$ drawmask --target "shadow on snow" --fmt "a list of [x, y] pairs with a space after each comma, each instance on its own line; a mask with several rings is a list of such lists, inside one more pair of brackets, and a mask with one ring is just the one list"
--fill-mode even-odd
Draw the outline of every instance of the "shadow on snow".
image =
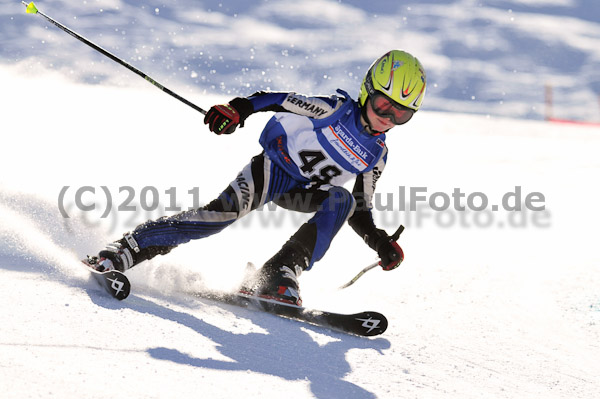
[[[282, 378], [289, 381], [308, 381], [313, 394], [318, 398], [350, 397], [355, 398], [375, 398], [376, 395], [359, 386], [343, 379], [352, 370], [346, 358], [347, 353], [352, 349], [373, 349], [380, 353], [391, 346], [390, 342], [383, 338], [370, 339], [352, 336], [259, 312], [226, 305], [220, 305], [269, 332], [263, 333], [235, 334], [206, 322], [193, 315], [165, 307], [146, 299], [131, 294], [125, 302], [115, 302], [112, 298], [90, 295], [93, 302], [99, 306], [112, 309], [129, 309], [183, 325], [216, 343], [218, 351], [233, 361], [225, 361], [208, 358], [195, 358], [175, 348], [161, 347], [150, 348], [146, 351], [155, 359], [195, 367], [228, 371], [249, 371]], [[302, 327], [328, 336], [335, 340], [322, 345], [318, 345]], [[200, 303], [211, 303], [207, 299]]]

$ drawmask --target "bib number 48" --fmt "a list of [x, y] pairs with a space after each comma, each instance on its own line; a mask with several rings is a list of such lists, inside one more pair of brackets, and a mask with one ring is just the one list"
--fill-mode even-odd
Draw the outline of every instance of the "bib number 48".
[[299, 152], [299, 155], [302, 162], [300, 166], [300, 170], [310, 176], [311, 179], [319, 184], [329, 184], [332, 178], [341, 175], [342, 172], [334, 165], [326, 165], [318, 169], [317, 166], [328, 159], [321, 151], [304, 150]]

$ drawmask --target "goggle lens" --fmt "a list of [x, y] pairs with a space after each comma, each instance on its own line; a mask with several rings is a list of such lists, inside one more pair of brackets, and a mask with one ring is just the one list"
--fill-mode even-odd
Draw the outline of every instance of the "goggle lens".
[[406, 123], [411, 119], [415, 111], [409, 108], [393, 102], [385, 96], [377, 93], [369, 97], [372, 107], [377, 116], [389, 118], [394, 124], [399, 125]]

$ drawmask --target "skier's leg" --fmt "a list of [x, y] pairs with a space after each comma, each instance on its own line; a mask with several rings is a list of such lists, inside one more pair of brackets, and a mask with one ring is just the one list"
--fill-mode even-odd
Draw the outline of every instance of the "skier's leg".
[[303, 212], [315, 212], [314, 216], [307, 222], [289, 239], [298, 243], [307, 249], [310, 255], [307, 269], [322, 258], [328, 249], [332, 240], [343, 225], [353, 213], [356, 205], [356, 201], [351, 193], [342, 187], [325, 185], [315, 189], [296, 189], [284, 194], [274, 201], [280, 206], [291, 210]]
[[329, 247], [331, 242], [341, 227], [354, 211], [355, 205], [355, 200], [351, 193], [341, 187], [328, 187], [315, 190], [293, 190], [279, 197], [275, 202], [279, 205], [288, 209], [304, 212], [316, 211], [315, 215], [296, 232], [271, 259], [266, 262], [253, 280], [247, 284], [246, 290], [271, 299], [300, 306], [302, 302], [299, 291], [299, 284], [297, 278], [303, 270], [309, 270], [314, 263], [322, 258]]
[[125, 270], [145, 260], [150, 259], [159, 254], [165, 254], [177, 246], [195, 239], [203, 238], [218, 233], [231, 224], [266, 202], [274, 195], [272, 187], [280, 187], [285, 190], [298, 184], [274, 166], [268, 158], [261, 154], [255, 157], [251, 161], [216, 199], [204, 207], [141, 224], [131, 233], [126, 234], [121, 240], [111, 244], [103, 251], [99, 255], [101, 266], [103, 258], [110, 261], [107, 268], [113, 267], [121, 270]]

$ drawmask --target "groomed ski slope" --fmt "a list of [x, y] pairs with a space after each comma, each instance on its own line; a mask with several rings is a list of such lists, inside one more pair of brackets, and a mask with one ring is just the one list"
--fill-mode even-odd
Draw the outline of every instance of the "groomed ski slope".
[[[0, 67], [3, 111], [0, 191], [0, 390], [3, 398], [169, 398], [173, 397], [418, 398], [594, 398], [600, 390], [600, 290], [600, 256], [597, 252], [599, 148], [600, 136], [598, 128], [424, 111], [389, 135], [390, 159], [377, 190], [392, 194], [393, 211], [378, 211], [378, 222], [391, 232], [402, 222], [407, 227], [400, 240], [407, 257], [401, 268], [391, 272], [371, 271], [345, 291], [335, 289], [373, 261], [375, 256], [346, 225], [323, 260], [300, 278], [306, 306], [346, 312], [375, 309], [387, 315], [391, 325], [385, 335], [372, 339], [354, 337], [258, 313], [191, 298], [182, 292], [207, 286], [224, 290], [236, 286], [248, 261], [263, 263], [303, 221], [283, 210], [258, 212], [218, 236], [189, 244], [128, 272], [134, 288], [129, 299], [119, 303], [106, 295], [77, 261], [149, 217], [158, 217], [170, 203], [165, 191], [174, 187], [181, 207], [194, 205], [189, 191], [197, 187], [200, 204], [210, 201], [260, 149], [256, 139], [269, 115], [255, 115], [234, 135], [220, 138], [206, 131], [201, 116], [143, 82], [122, 88], [76, 84], [50, 72]], [[524, 194], [540, 191], [545, 197], [546, 212], [439, 212], [426, 207], [417, 212], [399, 212], [399, 187], [426, 187], [428, 196], [436, 192], [486, 193], [492, 205], [518, 185]], [[118, 190], [126, 185], [135, 191], [134, 212], [113, 211], [105, 218], [103, 186], [112, 194], [115, 207], [129, 194]], [[154, 213], [141, 210], [140, 192], [151, 185], [158, 191], [161, 204]], [[82, 205], [97, 204], [95, 211], [78, 211], [74, 201], [76, 189], [95, 187], [82, 196]], [[192, 99], [205, 107], [228, 99], [205, 95]], [[58, 196], [67, 185], [62, 206], [71, 218], [60, 216]], [[378, 206], [383, 209], [389, 198], [384, 194]]]

